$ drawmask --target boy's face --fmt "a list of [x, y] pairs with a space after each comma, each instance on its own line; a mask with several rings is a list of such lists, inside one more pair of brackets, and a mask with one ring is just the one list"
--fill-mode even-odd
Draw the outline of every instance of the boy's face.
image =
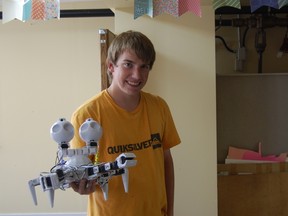
[[116, 88], [123, 93], [131, 95], [139, 94], [140, 90], [144, 87], [147, 81], [150, 69], [149, 63], [144, 62], [138, 58], [134, 51], [130, 50], [126, 50], [120, 55], [116, 64], [114, 65], [111, 61], [108, 65], [109, 70], [113, 76], [111, 85]]

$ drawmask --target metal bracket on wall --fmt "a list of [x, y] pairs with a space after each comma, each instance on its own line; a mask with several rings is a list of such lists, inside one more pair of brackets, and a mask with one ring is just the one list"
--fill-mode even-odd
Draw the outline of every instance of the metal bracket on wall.
[[288, 12], [288, 6], [285, 6], [280, 9], [276, 9], [266, 6], [264, 6], [251, 13], [251, 7], [249, 6], [242, 6], [241, 9], [239, 9], [231, 7], [222, 7], [215, 10], [215, 14], [220, 15], [220, 14], [225, 15], [231, 14], [229, 15], [238, 14], [270, 14], [287, 14]]
[[261, 20], [263, 25], [262, 28], [269, 27], [276, 27], [274, 26], [287, 27], [288, 25], [288, 18], [281, 18], [274, 16], [277, 14], [287, 14], [288, 16], [288, 6], [283, 7], [280, 9], [276, 9], [269, 7], [262, 7], [255, 11], [256, 12], [251, 13], [251, 9], [250, 6], [242, 6], [241, 9], [238, 9], [230, 7], [225, 7], [219, 8], [215, 11], [215, 15], [219, 15], [223, 17], [222, 15], [251, 15], [250, 17], [246, 18], [224, 19], [223, 18], [219, 19], [215, 19], [215, 26], [224, 26], [239, 27], [246, 26], [254, 28], [252, 27], [258, 27], [257, 17], [262, 16]]

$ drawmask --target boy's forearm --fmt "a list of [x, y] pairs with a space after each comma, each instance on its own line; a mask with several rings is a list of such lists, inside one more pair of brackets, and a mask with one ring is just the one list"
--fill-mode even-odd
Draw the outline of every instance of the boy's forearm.
[[173, 216], [174, 214], [174, 183], [175, 185], [174, 180], [174, 168], [173, 159], [170, 150], [165, 150], [164, 154], [165, 170], [165, 179], [166, 185], [167, 203], [167, 216]]

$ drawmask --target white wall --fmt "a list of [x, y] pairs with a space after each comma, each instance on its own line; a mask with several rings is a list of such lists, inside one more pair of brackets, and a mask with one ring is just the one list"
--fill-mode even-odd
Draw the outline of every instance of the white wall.
[[55, 207], [51, 209], [47, 198], [40, 188], [36, 188], [39, 200], [37, 208], [33, 204], [28, 187], [28, 180], [38, 177], [41, 171], [49, 171], [55, 162], [57, 145], [50, 137], [49, 131], [52, 124], [61, 117], [69, 119], [73, 111], [85, 100], [100, 91], [100, 46], [98, 30], [102, 28], [114, 29], [114, 18], [93, 18], [65, 19], [35, 23], [24, 23], [17, 21], [13, 21], [6, 24], [0, 24], [0, 45], [1, 49], [0, 58], [0, 166], [1, 173], [0, 184], [0, 213], [28, 213], [45, 212], [49, 213], [56, 212], [85, 212], [87, 203], [86, 196], [80, 196], [70, 190], [65, 191], [56, 191], [55, 200]]
[[189, 13], [177, 18], [167, 15], [162, 15], [153, 19], [146, 16], [133, 20], [133, 9], [122, 9], [116, 11], [116, 18], [115, 27], [116, 33], [131, 29], [141, 31], [151, 38], [154, 44], [157, 52], [156, 62], [147, 84], [146, 90], [160, 95], [165, 98], [169, 104], [182, 140], [182, 144], [176, 147], [172, 151], [174, 157], [176, 174], [176, 180], [175, 215], [184, 216], [198, 215], [199, 216], [210, 216], [217, 215], [217, 186], [216, 163], [216, 116], [215, 87], [215, 53], [214, 12], [211, 5], [206, 6], [202, 6], [203, 17], [201, 18]]

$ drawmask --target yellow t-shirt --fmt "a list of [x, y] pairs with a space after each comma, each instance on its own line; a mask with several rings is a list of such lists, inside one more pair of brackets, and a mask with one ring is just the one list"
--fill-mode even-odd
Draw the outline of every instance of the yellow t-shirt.
[[[161, 216], [166, 215], [167, 204], [166, 195], [165, 183], [163, 150], [168, 149], [180, 143], [180, 139], [176, 129], [168, 106], [162, 98], [141, 91], [141, 99], [137, 108], [131, 112], [124, 110], [115, 103], [106, 90], [92, 98], [74, 112], [72, 119], [72, 123], [77, 131], [82, 123], [88, 118], [92, 118], [102, 126], [103, 130], [103, 135], [99, 141], [98, 162], [107, 162], [114, 161], [117, 156], [124, 152], [133, 152], [136, 156], [137, 166], [129, 168], [129, 191], [125, 194], [121, 176], [115, 176], [109, 181], [108, 188], [108, 200], [105, 202], [101, 189], [97, 187], [97, 191], [89, 196], [88, 215], [93, 216]], [[73, 148], [81, 147], [85, 145], [76, 132], [71, 144]]]

